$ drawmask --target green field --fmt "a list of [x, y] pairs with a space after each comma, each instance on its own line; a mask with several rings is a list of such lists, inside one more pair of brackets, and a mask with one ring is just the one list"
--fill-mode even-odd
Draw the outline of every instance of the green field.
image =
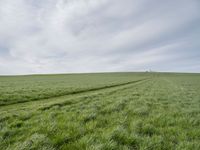
[[74, 150], [80, 150], [84, 149], [91, 150], [129, 150], [137, 149], [146, 150], [154, 149], [163, 150], [170, 149], [187, 150], [200, 150], [200, 74], [157, 73], [99, 73], [94, 74], [71, 74], [49, 75], [11, 76], [0, 76], [0, 150], [55, 150], [59, 149]]

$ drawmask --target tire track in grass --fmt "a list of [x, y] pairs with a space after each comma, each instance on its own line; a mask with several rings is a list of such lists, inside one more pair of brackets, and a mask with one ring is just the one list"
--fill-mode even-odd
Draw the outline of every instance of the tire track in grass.
[[[90, 106], [96, 102], [96, 101], [100, 101], [100, 109], [104, 108], [105, 104], [104, 106], [105, 102], [107, 105], [105, 106], [109, 106], [108, 105], [107, 101], [102, 102], [100, 99], [93, 100], [93, 96], [100, 94], [102, 94], [98, 96], [100, 96], [109, 97], [107, 96], [115, 95], [117, 91], [117, 95], [119, 95], [119, 93], [123, 93], [128, 89], [132, 89], [134, 87], [138, 87], [136, 86], [143, 84], [141, 83], [145, 83], [148, 81], [143, 81], [145, 82], [139, 82], [136, 84], [129, 84], [131, 85], [121, 87], [121, 86], [116, 89], [117, 88], [108, 90], [110, 91], [104, 90], [99, 93], [93, 93], [90, 95], [91, 97], [92, 98], [87, 101], [87, 104], [86, 101], [84, 101], [76, 100], [79, 102], [74, 105], [71, 106], [75, 108], [73, 109], [80, 108], [80, 106], [90, 104]], [[76, 141], [83, 137], [83, 136], [88, 134], [92, 132], [89, 131], [88, 133], [87, 131], [83, 134], [79, 135], [79, 134], [76, 136], [72, 136], [72, 138], [64, 138], [62, 142], [61, 140], [58, 147], [60, 147], [60, 145], [71, 142]], [[37, 111], [27, 120], [25, 120], [23, 121], [23, 125], [27, 126], [28, 121], [29, 123], [33, 120], [36, 120], [35, 121], [39, 118], [46, 118], [42, 115], [46, 115], [43, 113], [40, 112], [42, 111]], [[113, 104], [113, 102], [117, 104], [120, 101], [115, 101], [111, 100], [109, 104]], [[28, 131], [31, 129], [27, 128], [25, 132], [30, 134], [31, 131]], [[51, 112], [55, 111], [50, 109], [46, 113], [47, 115], [50, 111]], [[40, 129], [40, 125], [38, 123], [38, 130]], [[84, 108], [84, 110], [86, 110], [90, 108]], [[77, 121], [79, 122], [80, 120], [73, 121], [77, 122]], [[87, 121], [84, 123], [88, 123], [88, 121]], [[90, 109], [93, 109], [92, 106]], [[82, 122], [82, 121], [84, 122], [84, 120], [80, 121]], [[84, 119], [87, 119], [87, 115], [86, 118]], [[76, 99], [76, 97], [73, 98]], [[32, 120], [28, 120], [30, 119], [32, 119]], [[74, 113], [76, 113], [75, 111]]]
[[[20, 105], [23, 110], [26, 106], [28, 106], [32, 105], [32, 106], [36, 105], [36, 107], [40, 107], [40, 106], [42, 107], [46, 105], [49, 105], [52, 101], [52, 105], [56, 103], [55, 102], [59, 103], [59, 99], [63, 100], [63, 99], [67, 98], [66, 99], [74, 99], [77, 97], [75, 96], [80, 97], [81, 97], [88, 94], [92, 94], [96, 92], [102, 92], [103, 94], [104, 90], [105, 90], [123, 87], [128, 85], [144, 81], [149, 80], [149, 78], [144, 78], [146, 79], [137, 80], [126, 83], [110, 86], [108, 87], [109, 86], [102, 88], [102, 87], [97, 89], [93, 89], [88, 91], [80, 92], [81, 93], [72, 94], [68, 95], [68, 94], [64, 96], [54, 97], [46, 99], [42, 99], [37, 101], [31, 101], [22, 103], [6, 105], [7, 106], [0, 106], [0, 110], [5, 110], [6, 112], [11, 108], [15, 108], [13, 109], [17, 108], [18, 109]], [[64, 101], [65, 102], [67, 100], [64, 100]]]
[[[79, 101], [73, 101], [75, 102], [70, 101], [60, 102], [62, 103], [57, 103], [50, 105], [49, 106], [40, 108], [40, 110], [44, 110], [52, 108], [52, 107], [57, 106], [61, 107], [67, 105], [72, 105], [80, 102], [82, 101], [77, 100]], [[117, 86], [108, 87], [96, 90], [91, 90], [96, 92], [97, 91], [103, 90], [110, 89], [114, 87], [120, 87], [128, 85], [132, 85], [133, 83], [137, 83], [142, 81], [146, 81], [147, 79], [143, 80], [138, 80], [134, 82], [130, 82], [122, 85], [121, 84]], [[105, 91], [106, 94], [110, 94], [119, 90], [124, 90], [130, 88], [128, 87], [130, 86], [126, 87], [114, 90], [115, 91], [111, 91], [109, 92]], [[88, 96], [88, 95], [86, 96], [82, 96], [82, 98], [85, 98], [94, 96], [95, 95]], [[86, 92], [83, 93], [87, 94]], [[92, 91], [87, 91], [90, 92]], [[71, 98], [74, 99], [76, 98]], [[97, 93], [96, 95], [98, 95]]]
[[54, 98], [56, 98], [68, 96], [80, 94], [90, 92], [101, 90], [109, 89], [111, 88], [118, 87], [131, 84], [139, 82], [145, 80], [150, 79], [148, 78], [143, 78], [145, 79], [136, 80], [128, 82], [122, 83], [111, 85], [107, 85], [100, 87], [99, 87], [88, 89], [79, 90], [70, 92], [66, 94], [62, 94], [57, 96], [54, 96], [47, 98], [38, 99], [30, 101], [25, 100], [23, 101], [19, 101], [7, 104], [0, 104], [0, 108], [4, 106], [6, 106], [18, 104], [22, 104], [36, 101], [47, 100]]
[[[138, 84], [140, 84], [149, 80], [149, 77], [148, 79], [144, 79], [131, 82], [118, 86], [116, 86], [108, 88], [108, 87], [103, 89], [86, 92], [80, 94], [76, 94], [68, 96], [64, 96], [58, 97], [60, 99], [55, 98], [49, 99], [51, 101], [38, 101], [15, 104], [3, 107], [4, 111], [1, 111], [1, 116], [2, 116], [0, 120], [4, 121], [8, 119], [13, 116], [22, 116], [20, 114], [24, 113], [28, 111], [28, 114], [26, 113], [28, 117], [26, 120], [28, 120], [33, 117], [38, 110], [41, 111], [47, 110], [53, 107], [57, 106], [62, 107], [68, 105], [74, 105], [76, 104], [85, 102], [85, 100], [81, 101], [80, 99], [82, 98], [83, 99], [87, 98], [88, 96], [91, 97], [100, 94], [100, 95], [105, 94], [110, 94], [114, 92], [128, 88], [133, 85]], [[19, 112], [19, 114], [20, 115], [17, 115], [18, 113], [15, 112]]]
[[[48, 107], [42, 107], [38, 109], [43, 111], [48, 110], [55, 107], [56, 106], [58, 106], [60, 108], [68, 106], [68, 107], [73, 108], [80, 107], [80, 105], [83, 106], [85, 106], [89, 104], [94, 103], [98, 101], [99, 101], [99, 97], [107, 96], [107, 95], [111, 96], [115, 94], [119, 91], [121, 92], [126, 90], [136, 85], [137, 86], [145, 82], [141, 82], [138, 84], [133, 84], [132, 86], [132, 84], [126, 87], [116, 89], [109, 91], [104, 91], [102, 92], [89, 95], [79, 96], [81, 97], [75, 98], [75, 97], [70, 99], [70, 100], [59, 103], [56, 103], [52, 105], [46, 106]], [[106, 106], [108, 106], [108, 103], [106, 103]], [[112, 103], [111, 101], [109, 104]], [[147, 82], [146, 80], [145, 83]], [[78, 100], [75, 100], [76, 99]]]

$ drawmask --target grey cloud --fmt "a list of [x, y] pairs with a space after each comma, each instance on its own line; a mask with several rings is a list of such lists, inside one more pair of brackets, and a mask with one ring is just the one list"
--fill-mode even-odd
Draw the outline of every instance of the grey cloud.
[[[0, 74], [17, 74], [40, 73], [77, 72], [114, 71], [142, 71], [152, 68], [158, 71], [189, 71], [200, 72], [199, 63], [199, 50], [200, 46], [198, 40], [200, 37], [200, 14], [199, 16], [200, 2], [197, 0], [174, 0], [164, 1], [154, 0], [150, 1], [142, 0], [127, 0], [123, 1], [117, 0], [56, 0], [45, 0], [41, 1], [37, 0], [0, 0]], [[176, 59], [176, 65], [172, 64]]]

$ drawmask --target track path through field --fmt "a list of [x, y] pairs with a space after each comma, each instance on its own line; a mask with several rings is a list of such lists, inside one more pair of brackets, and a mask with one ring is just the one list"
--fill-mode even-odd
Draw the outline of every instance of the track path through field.
[[29, 113], [34, 112], [38, 110], [43, 110], [48, 109], [54, 106], [73, 104], [78, 103], [80, 102], [78, 98], [82, 98], [91, 96], [111, 93], [119, 91], [122, 89], [126, 89], [129, 88], [134, 85], [140, 84], [144, 82], [149, 82], [147, 81], [151, 79], [149, 78], [145, 79], [144, 79], [133, 81], [128, 82], [115, 85], [103, 87], [92, 89], [86, 91], [76, 92], [73, 94], [69, 94], [62, 96], [53, 97], [51, 98], [38, 100], [34, 101], [26, 102], [15, 104], [10, 104], [6, 106], [0, 106], [0, 113], [2, 116], [5, 112], [6, 114], [10, 113], [12, 114], [14, 113], [23, 111], [24, 112], [28, 111]]
[[187, 81], [181, 82], [175, 81], [170, 78], [156, 76], [148, 79], [112, 87], [85, 92], [72, 95], [63, 96], [45, 100], [10, 105], [0, 109], [1, 117], [1, 130], [2, 140], [0, 145], [0, 149], [11, 149], [15, 148], [20, 149], [27, 149], [34, 146], [41, 149], [118, 149], [183, 149], [187, 146], [187, 149], [198, 149], [200, 132], [200, 126], [199, 96], [200, 89], [198, 84], [192, 87], [188, 86], [192, 83]]

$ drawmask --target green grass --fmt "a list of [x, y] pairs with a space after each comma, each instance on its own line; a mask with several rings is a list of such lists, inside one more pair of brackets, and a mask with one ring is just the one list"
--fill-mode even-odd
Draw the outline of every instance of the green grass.
[[0, 77], [0, 106], [9, 104], [25, 102], [48, 98], [60, 96], [64, 95], [77, 93], [90, 90], [97, 88], [103, 88], [107, 86], [111, 86], [120, 84], [125, 83], [139, 79], [145, 78], [145, 74], [139, 73], [133, 75], [130, 73], [114, 73], [104, 74], [72, 74], [64, 75], [66, 74], [56, 75], [41, 75], [19, 76], [4, 76]]
[[200, 74], [149, 73], [106, 73], [104, 74], [86, 74], [26, 76], [0, 77], [0, 149], [14, 149], [18, 150], [35, 149], [44, 149], [48, 150], [65, 149], [110, 150], [142, 149], [143, 150], [156, 149], [200, 150]]

